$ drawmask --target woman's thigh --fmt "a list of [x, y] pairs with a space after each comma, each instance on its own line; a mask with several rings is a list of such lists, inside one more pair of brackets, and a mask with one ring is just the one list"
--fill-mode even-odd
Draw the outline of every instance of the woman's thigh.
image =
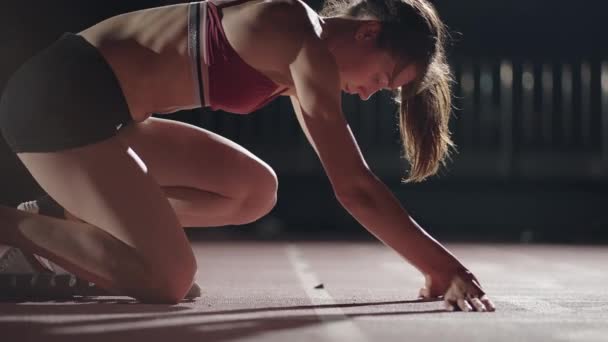
[[[181, 276], [192, 277], [196, 269], [196, 262], [187, 238], [177, 218], [160, 186], [152, 176], [145, 171], [145, 165], [135, 152], [116, 137], [112, 137], [100, 142], [66, 150], [51, 152], [26, 152], [16, 154], [40, 186], [64, 208], [86, 222], [106, 231], [135, 249], [144, 261], [154, 266], [160, 276], [176, 279]], [[175, 265], [180, 265], [180, 272], [175, 272]], [[169, 249], [172, 253], [165, 253]]]
[[277, 177], [274, 171], [268, 164], [240, 145], [224, 137], [199, 127], [182, 122], [154, 117], [139, 123], [134, 123], [121, 129], [117, 135], [127, 145], [133, 148], [146, 164], [149, 173], [162, 186], [185, 186], [216, 193], [236, 200], [275, 201], [278, 184]]

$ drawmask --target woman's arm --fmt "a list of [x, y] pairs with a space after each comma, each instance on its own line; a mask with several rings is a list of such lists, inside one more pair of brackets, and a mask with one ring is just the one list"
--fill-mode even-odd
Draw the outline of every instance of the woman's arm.
[[[345, 121], [340, 125], [326, 126], [322, 128], [322, 119], [316, 119], [310, 115], [306, 115], [301, 106], [297, 97], [291, 96], [292, 102], [296, 116], [309, 141], [318, 154], [327, 173], [337, 198], [343, 207], [362, 225], [377, 238], [411, 263], [420, 271], [425, 274], [431, 274], [436, 267], [451, 264], [455, 267], [461, 266], [454, 256], [423, 230], [408, 214], [385, 184], [374, 175], [365, 162], [350, 129]], [[336, 158], [332, 159], [333, 154]]]
[[373, 174], [364, 159], [342, 111], [340, 78], [333, 57], [324, 44], [314, 33], [302, 39], [301, 49], [290, 66], [290, 70], [294, 81], [296, 96], [291, 96], [293, 107], [300, 125], [320, 159], [332, 185], [336, 197], [346, 210], [369, 231], [379, 239], [409, 261], [423, 273], [428, 274], [439, 265], [451, 264], [461, 266], [454, 256], [416, 224], [386, 186]]
[[[426, 297], [454, 293], [460, 307], [464, 310], [465, 303], [460, 304], [468, 294], [481, 298], [484, 294], [473, 275], [448, 251], [438, 242], [425, 232], [408, 214], [391, 192], [372, 172], [365, 161], [343, 114], [341, 106], [341, 88], [339, 75], [333, 57], [324, 44], [315, 34], [303, 38], [300, 50], [290, 66], [296, 95], [291, 97], [295, 112], [300, 125], [317, 154], [328, 176], [337, 199], [353, 217], [377, 238], [411, 263], [426, 276], [428, 289]], [[454, 279], [458, 276], [464, 280], [451, 293]], [[430, 294], [432, 278], [432, 288], [436, 293]], [[477, 306], [482, 304], [477, 300], [473, 305]]]

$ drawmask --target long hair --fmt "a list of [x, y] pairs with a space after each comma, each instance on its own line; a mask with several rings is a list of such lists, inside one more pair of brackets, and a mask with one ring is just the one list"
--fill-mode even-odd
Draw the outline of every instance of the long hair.
[[403, 157], [407, 159], [410, 165], [409, 177], [402, 180], [406, 182], [420, 182], [435, 174], [450, 155], [450, 148], [455, 148], [448, 125], [451, 112], [451, 86], [453, 79], [449, 66], [446, 61], [444, 46], [448, 37], [447, 29], [439, 17], [433, 5], [426, 0], [327, 0], [320, 12], [324, 16], [374, 17], [382, 23], [382, 29], [378, 37], [378, 47], [387, 50], [407, 65], [413, 64], [417, 67], [416, 79], [405, 87], [400, 87], [395, 93], [394, 99], [399, 108], [399, 127], [403, 150]]

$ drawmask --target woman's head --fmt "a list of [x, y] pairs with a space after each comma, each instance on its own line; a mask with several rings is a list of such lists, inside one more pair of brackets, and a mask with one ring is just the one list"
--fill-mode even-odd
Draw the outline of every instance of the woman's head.
[[434, 174], [449, 155], [449, 148], [454, 147], [448, 127], [451, 108], [451, 73], [445, 58], [444, 47], [447, 31], [433, 6], [426, 0], [328, 0], [319, 14], [325, 18], [334, 20], [342, 28], [333, 35], [331, 48], [340, 70], [343, 89], [351, 93], [357, 93], [365, 100], [378, 90], [393, 89], [396, 101], [399, 105], [399, 122], [405, 156], [412, 166], [407, 181], [421, 181]]

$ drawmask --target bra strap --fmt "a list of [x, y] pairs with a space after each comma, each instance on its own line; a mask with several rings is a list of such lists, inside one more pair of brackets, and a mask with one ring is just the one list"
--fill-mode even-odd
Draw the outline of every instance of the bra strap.
[[200, 53], [201, 49], [200, 20], [201, 15], [200, 10], [200, 2], [194, 2], [189, 4], [188, 11], [189, 12], [188, 19], [188, 53], [191, 58], [192, 71], [195, 76], [196, 81], [194, 87], [195, 91], [199, 98], [201, 108], [204, 106], [203, 83], [201, 75], [202, 72], [201, 67], [201, 57]]

